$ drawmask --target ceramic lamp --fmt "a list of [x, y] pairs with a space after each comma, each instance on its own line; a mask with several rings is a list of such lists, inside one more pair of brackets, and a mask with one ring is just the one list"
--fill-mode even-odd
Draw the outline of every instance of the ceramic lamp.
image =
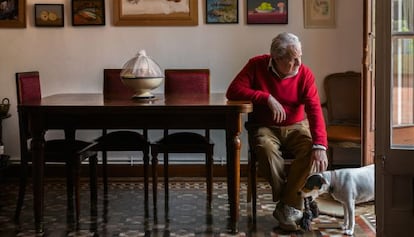
[[145, 50], [140, 50], [137, 55], [126, 62], [123, 67], [121, 73], [121, 79], [124, 84], [130, 88], [134, 90], [135, 94], [132, 98], [143, 99], [150, 99], [156, 97], [150, 92], [160, 86], [164, 78], [164, 75], [160, 67], [156, 62], [146, 55]]

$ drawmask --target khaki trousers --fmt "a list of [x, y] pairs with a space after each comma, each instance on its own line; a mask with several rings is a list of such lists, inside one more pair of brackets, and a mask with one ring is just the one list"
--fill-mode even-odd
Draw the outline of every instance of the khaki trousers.
[[[252, 126], [249, 130], [249, 142], [252, 150], [256, 156], [258, 164], [258, 174], [268, 180], [272, 188], [273, 201], [282, 201], [283, 203], [300, 210], [303, 208], [303, 198], [297, 193], [302, 187], [311, 170], [311, 164], [312, 140], [307, 121], [304, 121], [293, 125], [285, 126], [256, 127]], [[291, 153], [294, 159], [289, 170], [288, 174], [285, 174], [284, 163], [284, 159], [282, 156], [282, 150]]]

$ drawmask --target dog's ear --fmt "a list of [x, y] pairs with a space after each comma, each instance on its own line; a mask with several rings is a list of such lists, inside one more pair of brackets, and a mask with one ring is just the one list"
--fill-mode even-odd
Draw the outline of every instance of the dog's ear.
[[307, 179], [303, 188], [304, 189], [308, 190], [321, 189], [322, 185], [326, 183], [326, 181], [322, 176], [321, 174], [311, 174]]

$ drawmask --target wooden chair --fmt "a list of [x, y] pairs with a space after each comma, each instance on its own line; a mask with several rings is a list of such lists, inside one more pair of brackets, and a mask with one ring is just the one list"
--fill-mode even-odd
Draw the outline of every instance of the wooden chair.
[[[247, 184], [247, 203], [251, 202], [252, 213], [253, 221], [256, 222], [257, 202], [257, 159], [255, 155], [251, 144], [250, 143], [250, 136], [251, 130], [254, 125], [250, 122], [249, 118], [245, 124], [245, 127], [248, 132], [249, 139], [248, 158], [248, 168], [247, 173], [248, 171]], [[283, 159], [284, 157], [285, 163], [285, 172], [287, 173], [289, 169], [290, 165], [294, 159], [294, 155], [291, 153], [286, 151], [281, 148], [282, 154]], [[248, 114], [248, 119], [250, 116]]]
[[[90, 153], [81, 160], [77, 157], [77, 152], [90, 144], [89, 142], [78, 140], [68, 141], [64, 139], [45, 140], [45, 146], [44, 159], [46, 163], [64, 163], [66, 166], [67, 190], [67, 201], [69, 209], [73, 209], [73, 193], [75, 189], [76, 220], [79, 221], [80, 211], [80, 188], [79, 171], [82, 160], [89, 158], [90, 167], [96, 166], [97, 153]], [[20, 139], [21, 168], [19, 194], [15, 212], [15, 220], [18, 221], [19, 219], [24, 200], [25, 193], [29, 171], [29, 164], [32, 160], [32, 152], [29, 144], [31, 137], [30, 131], [28, 125], [28, 119], [25, 114], [18, 110], [19, 131]], [[41, 92], [39, 72], [37, 71], [30, 72], [20, 72], [16, 73], [17, 102], [19, 104], [27, 102], [31, 100], [37, 100], [41, 98]]]
[[328, 139], [330, 167], [335, 163], [333, 152], [335, 148], [356, 149], [361, 149], [361, 73], [346, 71], [348, 72], [329, 74], [324, 80], [324, 87], [326, 95], [326, 101], [323, 105], [327, 111], [326, 127]]
[[[210, 140], [210, 134], [208, 129], [205, 130], [203, 135], [193, 132], [181, 132], [169, 133], [168, 129], [164, 129], [164, 137], [155, 143], [151, 144], [151, 151], [153, 158], [153, 162], [154, 174], [156, 174], [155, 168], [157, 167], [158, 158], [157, 157], [159, 153], [163, 153], [164, 157], [164, 177], [166, 204], [168, 206], [168, 167], [169, 153], [204, 153], [206, 156], [206, 166], [207, 198], [209, 206], [212, 200], [212, 188], [213, 166], [213, 151], [214, 145]], [[209, 95], [210, 91], [210, 73], [209, 69], [165, 69], [165, 85], [164, 89], [166, 98], [167, 100], [169, 94], [198, 94], [196, 96]], [[157, 187], [157, 179], [154, 178], [154, 186]], [[153, 200], [157, 200], [155, 196]]]
[[[107, 132], [107, 129], [103, 129], [102, 136], [96, 139], [94, 143], [84, 149], [80, 152], [80, 156], [83, 156], [91, 151], [102, 152], [102, 166], [103, 170], [102, 172], [104, 188], [104, 195], [106, 198], [108, 190], [107, 185], [108, 181], [107, 166], [107, 151], [138, 151], [143, 153], [144, 171], [144, 182], [145, 202], [148, 203], [148, 190], [149, 176], [148, 172], [149, 162], [149, 154], [150, 144], [147, 139], [147, 130], [143, 129], [143, 134], [135, 131], [123, 130]], [[124, 85], [121, 80], [120, 75], [121, 69], [104, 69], [104, 81], [103, 92], [105, 101], [109, 101], [115, 99], [131, 99], [134, 92]]]

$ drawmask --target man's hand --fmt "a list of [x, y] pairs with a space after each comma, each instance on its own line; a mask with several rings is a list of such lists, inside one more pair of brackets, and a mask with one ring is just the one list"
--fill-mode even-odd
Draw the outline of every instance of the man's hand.
[[328, 160], [327, 155], [325, 150], [321, 149], [314, 149], [312, 152], [312, 158], [311, 156], [312, 166], [311, 173], [321, 172], [326, 171], [328, 164]]
[[286, 119], [286, 113], [283, 107], [274, 97], [270, 95], [268, 99], [268, 105], [273, 114], [273, 120], [274, 120], [278, 123], [280, 123]]

